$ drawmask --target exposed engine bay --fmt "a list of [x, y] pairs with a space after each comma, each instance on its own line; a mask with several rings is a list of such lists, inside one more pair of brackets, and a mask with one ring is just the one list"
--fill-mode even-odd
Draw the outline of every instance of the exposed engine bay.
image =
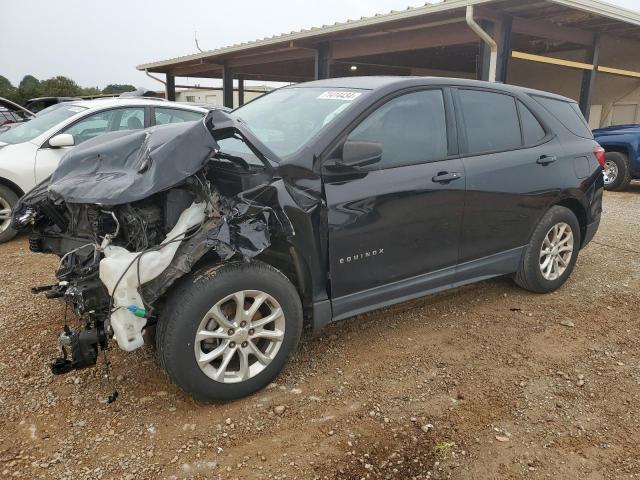
[[[22, 198], [14, 210], [12, 224], [15, 229], [28, 232], [30, 249], [35, 252], [56, 254], [60, 259], [56, 273], [57, 283], [32, 289], [51, 299], [61, 299], [80, 321], [82, 328], [75, 330], [66, 325], [59, 338], [63, 355], [51, 364], [53, 372], [58, 374], [95, 365], [100, 352], [114, 339], [122, 350], [131, 351], [143, 346], [145, 329], [154, 324], [162, 297], [173, 284], [202, 261], [217, 262], [235, 257], [246, 259], [258, 255], [271, 244], [273, 235], [291, 236], [294, 232], [269, 182], [273, 175], [275, 156], [236, 119], [220, 111], [212, 111], [203, 121], [161, 126], [141, 131], [113, 132], [83, 143], [68, 153], [52, 176]], [[249, 164], [243, 159], [221, 151], [217, 141], [233, 137], [243, 142], [262, 165]]]

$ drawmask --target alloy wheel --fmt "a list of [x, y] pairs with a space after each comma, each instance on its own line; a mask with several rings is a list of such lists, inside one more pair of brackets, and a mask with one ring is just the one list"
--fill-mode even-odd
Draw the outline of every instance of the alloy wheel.
[[545, 279], [551, 281], [556, 280], [563, 274], [570, 264], [574, 249], [574, 236], [571, 228], [567, 223], [561, 222], [553, 226], [547, 233], [542, 243], [539, 259], [541, 273]]
[[610, 161], [606, 161], [603, 171], [603, 177], [605, 185], [609, 185], [613, 183], [616, 179], [618, 175], [618, 167], [615, 162]]
[[11, 217], [11, 207], [8, 201], [4, 198], [0, 196], [0, 233], [4, 232], [10, 227]]
[[216, 303], [203, 318], [196, 332], [194, 346], [196, 361], [203, 373], [215, 381], [225, 383], [238, 383], [254, 377], [267, 367], [276, 356], [283, 342], [285, 331], [285, 318], [283, 310], [275, 299], [265, 292], [254, 290], [244, 290], [229, 295]]

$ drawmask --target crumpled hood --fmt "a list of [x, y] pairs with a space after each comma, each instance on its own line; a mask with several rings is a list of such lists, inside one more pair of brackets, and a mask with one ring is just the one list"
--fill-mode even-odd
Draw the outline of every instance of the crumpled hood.
[[214, 152], [220, 148], [203, 121], [165, 125], [143, 130], [116, 132], [105, 134], [83, 143], [68, 152], [52, 175], [49, 186], [49, 192], [64, 199], [67, 203], [87, 203], [113, 205], [135, 202], [171, 187], [199, 171]]

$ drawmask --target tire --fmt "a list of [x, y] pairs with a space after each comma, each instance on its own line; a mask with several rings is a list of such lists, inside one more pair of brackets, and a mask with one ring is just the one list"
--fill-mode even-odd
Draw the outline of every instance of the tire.
[[[15, 206], [19, 198], [17, 194], [7, 187], [0, 184], [0, 244], [8, 241], [15, 237], [17, 233], [11, 226], [11, 212]], [[9, 210], [8, 214], [2, 214], [8, 210]]]
[[[567, 208], [560, 206], [554, 206], [548, 210], [536, 227], [534, 231], [515, 277], [515, 282], [521, 287], [529, 291], [537, 293], [546, 293], [557, 290], [565, 283], [574, 268], [578, 255], [581, 243], [581, 233], [579, 223], [574, 213]], [[554, 228], [556, 233], [563, 232], [559, 237], [558, 248], [554, 248]], [[567, 229], [570, 229], [571, 241], [562, 239], [568, 238]], [[569, 256], [566, 248], [571, 242], [571, 251]], [[553, 259], [560, 257], [555, 264]], [[545, 255], [542, 248], [549, 253]]]
[[[174, 383], [198, 401], [221, 402], [238, 399], [253, 393], [268, 385], [279, 373], [296, 347], [302, 331], [303, 317], [301, 301], [296, 289], [281, 272], [262, 262], [234, 262], [220, 265], [189, 274], [169, 296], [156, 329], [156, 347], [160, 362]], [[236, 298], [244, 298], [243, 312], [238, 314]], [[251, 315], [251, 306], [262, 300], [255, 315]], [[259, 326], [270, 318], [275, 320]], [[198, 331], [202, 338], [195, 339]]]
[[629, 186], [631, 179], [628, 158], [626, 155], [618, 152], [607, 152], [605, 155], [605, 167], [603, 173], [605, 184], [605, 189], [612, 191], [621, 191], [625, 189]]

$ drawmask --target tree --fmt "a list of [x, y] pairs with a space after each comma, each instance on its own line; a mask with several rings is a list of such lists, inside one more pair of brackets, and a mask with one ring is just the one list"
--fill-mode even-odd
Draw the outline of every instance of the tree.
[[30, 99], [35, 98], [40, 96], [41, 84], [38, 79], [31, 75], [25, 75], [19, 85], [17, 93], [21, 101], [24, 102]]
[[81, 95], [84, 96], [99, 96], [103, 93], [102, 92], [98, 87], [85, 87], [87, 88], [82, 88]]
[[17, 94], [17, 90], [6, 77], [0, 75], [0, 97], [3, 97], [13, 101], [18, 101]]
[[133, 85], [125, 84], [108, 84], [102, 91], [103, 94], [119, 94], [121, 93], [134, 91], [137, 89]]
[[83, 90], [72, 80], [63, 76], [57, 76], [41, 82], [41, 95], [46, 96], [80, 96]]

